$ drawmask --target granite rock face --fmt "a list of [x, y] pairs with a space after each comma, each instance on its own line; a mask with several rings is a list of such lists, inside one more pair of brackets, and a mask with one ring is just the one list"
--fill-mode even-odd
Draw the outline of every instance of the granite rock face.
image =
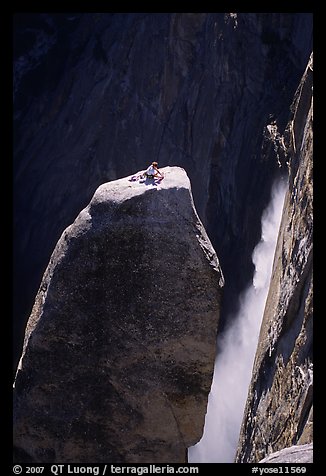
[[[15, 91], [14, 142], [14, 256], [15, 356], [20, 354], [24, 328], [43, 274], [55, 245], [63, 231], [89, 202], [97, 187], [102, 183], [123, 177], [147, 166], [144, 161], [158, 160], [160, 166], [178, 165], [186, 169], [191, 181], [196, 208], [219, 256], [227, 282], [223, 299], [225, 308], [231, 307], [252, 276], [251, 254], [260, 237], [260, 217], [269, 200], [271, 185], [280, 169], [270, 134], [282, 134], [288, 121], [289, 108], [312, 49], [312, 13], [90, 13], [44, 14], [15, 14], [14, 69]], [[285, 165], [281, 153], [279, 163]]]
[[260, 463], [297, 463], [295, 464], [304, 463], [313, 463], [313, 443], [309, 444], [303, 445], [295, 445], [289, 448], [285, 448], [270, 455], [259, 462]]
[[313, 365], [312, 344], [313, 290], [312, 272], [313, 232], [313, 179], [312, 174], [313, 164], [312, 119], [312, 81], [313, 69], [311, 57], [305, 73], [298, 89], [293, 106], [293, 116], [285, 136], [285, 143], [289, 146], [290, 164], [289, 190], [286, 196], [282, 219], [274, 260], [271, 282], [265, 309], [242, 428], [236, 462], [257, 462], [271, 453], [296, 444], [310, 443], [313, 438], [312, 430], [313, 408]]
[[20, 462], [56, 462], [174, 463], [186, 461], [186, 449], [201, 439], [208, 396], [212, 380], [223, 277], [217, 257], [194, 207], [189, 180], [184, 170], [178, 167], [165, 167], [165, 179], [159, 185], [150, 180], [132, 182], [125, 178], [103, 184], [97, 190], [89, 204], [63, 233], [55, 249], [43, 278], [26, 330], [24, 348], [16, 378], [14, 394], [14, 431], [15, 461]]

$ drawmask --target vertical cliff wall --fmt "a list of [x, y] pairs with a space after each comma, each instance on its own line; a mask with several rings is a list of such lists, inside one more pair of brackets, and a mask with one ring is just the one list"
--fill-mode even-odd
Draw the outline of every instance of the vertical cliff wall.
[[312, 48], [312, 15], [308, 13], [99, 13], [71, 14], [17, 14], [14, 19], [14, 258], [14, 350], [16, 363], [23, 338], [23, 329], [30, 311], [44, 270], [56, 243], [63, 231], [89, 201], [95, 190], [101, 183], [133, 173], [155, 159], [162, 165], [180, 165], [186, 169], [192, 182], [194, 198], [198, 212], [219, 255], [226, 279], [224, 307], [231, 308], [253, 272], [251, 253], [259, 239], [261, 214], [269, 199], [271, 184], [285, 158], [275, 152], [270, 136], [282, 132], [288, 120], [289, 107]]
[[312, 258], [313, 242], [313, 190], [312, 177], [313, 155], [312, 126], [313, 122], [312, 103], [312, 83], [313, 67], [311, 58], [297, 92], [293, 108], [293, 116], [286, 134], [291, 156], [289, 167], [290, 183], [284, 207], [282, 221], [274, 261], [272, 277], [264, 315], [240, 439], [236, 462], [257, 462], [272, 453], [297, 444], [311, 443], [313, 437], [312, 430], [313, 386], [312, 326], [313, 306]]

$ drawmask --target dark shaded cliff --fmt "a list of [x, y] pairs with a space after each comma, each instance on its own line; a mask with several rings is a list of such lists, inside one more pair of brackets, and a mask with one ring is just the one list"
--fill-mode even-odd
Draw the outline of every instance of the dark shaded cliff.
[[26, 330], [24, 348], [15, 382], [14, 399], [14, 446], [16, 462], [52, 463], [179, 463], [186, 462], [186, 449], [200, 439], [203, 430], [208, 394], [211, 386], [216, 350], [216, 340], [223, 277], [216, 254], [194, 208], [189, 180], [184, 170], [176, 167], [166, 167], [164, 181], [156, 186], [153, 181], [131, 182], [126, 178], [104, 184], [98, 188], [88, 207], [81, 211], [73, 224], [65, 230], [56, 247], [42, 281]]
[[312, 56], [295, 97], [292, 117], [284, 139], [289, 148], [289, 190], [286, 197], [274, 260], [272, 276], [264, 314], [240, 438], [236, 462], [258, 462], [269, 454], [297, 444], [311, 443], [313, 438], [313, 273], [313, 99], [312, 91], [313, 81]]
[[289, 107], [312, 48], [312, 13], [180, 13], [72, 14], [18, 14], [14, 19], [14, 264], [14, 351], [16, 364], [22, 343], [24, 326], [31, 309], [42, 275], [57, 241], [63, 231], [89, 201], [95, 190], [101, 183], [133, 173], [155, 159], [163, 166], [176, 164], [185, 168], [192, 182], [194, 198], [198, 212], [219, 255], [226, 280], [223, 315], [234, 306], [238, 295], [252, 274], [251, 253], [259, 238], [261, 213], [268, 201], [272, 182], [286, 158], [276, 146], [277, 132], [282, 134], [288, 119]]

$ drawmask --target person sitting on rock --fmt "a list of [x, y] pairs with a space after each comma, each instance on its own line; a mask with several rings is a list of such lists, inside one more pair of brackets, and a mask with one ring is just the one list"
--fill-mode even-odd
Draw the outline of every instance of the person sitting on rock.
[[161, 172], [159, 171], [157, 162], [152, 162], [152, 164], [148, 167], [144, 173], [144, 176], [147, 178], [152, 178], [159, 177], [163, 178], [163, 176]]

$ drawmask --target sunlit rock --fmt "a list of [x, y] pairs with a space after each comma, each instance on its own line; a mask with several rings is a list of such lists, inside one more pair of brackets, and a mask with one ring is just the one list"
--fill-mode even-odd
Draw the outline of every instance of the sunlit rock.
[[313, 444], [312, 444], [300, 445], [295, 445], [288, 448], [284, 448], [284, 449], [271, 454], [265, 458], [258, 463], [271, 463], [269, 464], [278, 463], [293, 463], [297, 464], [302, 463], [313, 463]]
[[223, 278], [217, 257], [194, 207], [189, 180], [184, 170], [177, 167], [165, 167], [165, 179], [159, 184], [151, 180], [133, 182], [126, 178], [103, 184], [97, 190], [89, 204], [63, 233], [55, 249], [43, 278], [26, 330], [24, 347], [15, 384], [14, 421], [15, 458], [19, 462], [82, 462], [174, 463], [186, 461], [186, 449], [201, 438], [208, 396], [212, 380]]
[[298, 443], [311, 443], [313, 438], [312, 426], [313, 390], [313, 259], [313, 140], [312, 73], [313, 67], [311, 58], [297, 92], [293, 106], [293, 116], [289, 125], [287, 141], [291, 158], [289, 166], [289, 190], [286, 197], [275, 256], [270, 287], [265, 309], [242, 428], [236, 462], [257, 462], [270, 453]]

